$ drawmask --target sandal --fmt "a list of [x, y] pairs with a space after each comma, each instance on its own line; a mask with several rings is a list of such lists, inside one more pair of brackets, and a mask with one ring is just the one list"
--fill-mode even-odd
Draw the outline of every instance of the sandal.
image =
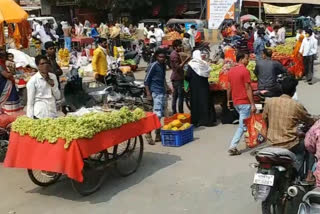
[[155, 143], [152, 138], [152, 135], [149, 133], [145, 135], [145, 138], [149, 145], [155, 145]]
[[241, 155], [241, 152], [239, 151], [235, 148], [233, 149], [231, 149], [228, 151], [230, 156], [236, 156]]

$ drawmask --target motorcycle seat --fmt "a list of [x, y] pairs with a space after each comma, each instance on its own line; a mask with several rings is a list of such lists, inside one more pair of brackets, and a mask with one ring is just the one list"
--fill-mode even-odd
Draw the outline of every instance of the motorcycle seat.
[[267, 147], [269, 148], [265, 148], [258, 152], [257, 156], [274, 156], [280, 158], [289, 158], [293, 161], [296, 161], [296, 155], [292, 152], [287, 149], [276, 147]]

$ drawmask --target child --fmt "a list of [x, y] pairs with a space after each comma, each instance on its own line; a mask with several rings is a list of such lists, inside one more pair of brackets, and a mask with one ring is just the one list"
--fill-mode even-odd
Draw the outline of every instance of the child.
[[16, 73], [16, 67], [14, 61], [14, 55], [12, 53], [8, 53], [7, 55], [6, 66], [9, 72], [13, 75], [17, 74]]

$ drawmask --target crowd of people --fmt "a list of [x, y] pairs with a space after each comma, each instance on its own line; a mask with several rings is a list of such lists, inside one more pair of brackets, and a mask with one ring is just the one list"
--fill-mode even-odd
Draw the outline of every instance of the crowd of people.
[[[297, 125], [302, 122], [312, 125], [315, 121], [300, 103], [293, 99], [298, 82], [295, 78], [288, 76], [280, 84], [277, 80], [278, 75], [287, 73], [286, 68], [277, 61], [272, 60], [272, 50], [267, 48], [285, 43], [286, 28], [279, 23], [254, 25], [247, 23], [242, 28], [234, 22], [223, 27], [222, 33], [236, 48], [236, 65], [228, 71], [228, 77], [227, 106], [236, 110], [239, 115], [239, 126], [231, 141], [228, 153], [233, 156], [242, 154], [237, 148], [246, 129], [243, 121], [256, 112], [256, 108], [250, 73], [247, 68], [250, 53], [254, 53], [256, 57], [256, 67], [254, 72], [258, 80], [258, 90], [264, 97], [270, 97], [265, 104], [263, 115], [268, 127], [267, 138], [270, 145], [286, 148], [296, 154], [301, 161], [305, 150], [304, 143], [300, 142], [297, 133]], [[148, 65], [144, 82], [147, 99], [153, 102], [153, 110], [160, 120], [165, 115], [165, 111], [168, 105], [168, 95], [172, 94], [171, 114], [184, 113], [184, 105], [186, 82], [190, 89], [191, 113], [191, 122], [196, 127], [202, 126], [211, 127], [217, 124], [216, 114], [210, 93], [210, 88], [208, 80], [211, 67], [207, 60], [207, 55], [200, 49], [195, 49], [199, 33], [193, 25], [187, 32], [183, 24], [178, 27], [168, 26], [168, 32], [175, 31], [182, 35], [181, 39], [173, 41], [170, 57], [170, 65], [172, 72], [170, 79], [171, 84], [167, 84], [166, 77], [167, 63], [166, 65], [167, 52], [160, 48], [165, 34], [160, 26], [145, 27], [145, 35], [155, 50], [154, 56], [155, 60]], [[96, 39], [97, 45], [92, 58], [92, 67], [95, 80], [104, 83], [108, 70], [107, 56], [109, 55], [107, 38], [118, 38], [121, 32], [129, 35], [135, 33], [136, 28], [131, 25], [127, 27], [118, 24], [111, 26], [102, 23], [99, 27], [95, 24], [91, 24], [87, 21], [82, 25], [76, 18], [72, 26], [62, 22], [55, 31], [49, 23], [34, 21], [32, 36], [41, 41], [41, 53], [35, 60], [38, 71], [27, 83], [27, 116], [36, 119], [58, 116], [56, 103], [61, 97], [61, 87], [59, 79], [63, 72], [56, 60], [56, 45], [63, 47], [68, 47], [72, 37], [90, 36]], [[12, 54], [7, 53], [5, 47], [0, 47], [0, 110], [5, 113], [12, 113], [23, 109], [19, 102], [19, 98], [13, 77], [15, 70]], [[318, 44], [311, 29], [305, 29], [298, 32], [296, 45], [292, 55], [304, 65], [306, 80], [309, 84], [312, 84], [314, 62], [318, 49]], [[154, 141], [150, 132], [146, 137], [149, 144], [153, 145], [162, 140], [158, 129]], [[308, 137], [306, 141], [307, 149], [312, 153], [316, 153], [312, 146], [314, 139]], [[312, 162], [310, 157], [308, 181], [312, 180], [311, 168]]]
[[[222, 30], [222, 34], [225, 38], [229, 39], [232, 44], [239, 50], [244, 53], [248, 53], [249, 54], [254, 53], [257, 60], [262, 59], [263, 53], [266, 48], [272, 48], [281, 45], [285, 44], [286, 33], [286, 29], [284, 25], [278, 22], [273, 24], [269, 23], [258, 24], [246, 22], [243, 26], [243, 28], [240, 28], [240, 25], [234, 22], [223, 26]], [[297, 42], [295, 50], [292, 55], [297, 68], [302, 67], [307, 81], [310, 85], [312, 84], [314, 61], [316, 57], [318, 49], [318, 41], [314, 33], [309, 27], [305, 29], [298, 29], [296, 37]]]

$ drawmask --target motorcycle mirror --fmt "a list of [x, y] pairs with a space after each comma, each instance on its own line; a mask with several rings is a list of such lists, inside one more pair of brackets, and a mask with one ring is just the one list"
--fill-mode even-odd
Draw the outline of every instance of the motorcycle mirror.
[[254, 168], [258, 168], [259, 164], [257, 163], [250, 163], [249, 165], [250, 167], [256, 169]]

